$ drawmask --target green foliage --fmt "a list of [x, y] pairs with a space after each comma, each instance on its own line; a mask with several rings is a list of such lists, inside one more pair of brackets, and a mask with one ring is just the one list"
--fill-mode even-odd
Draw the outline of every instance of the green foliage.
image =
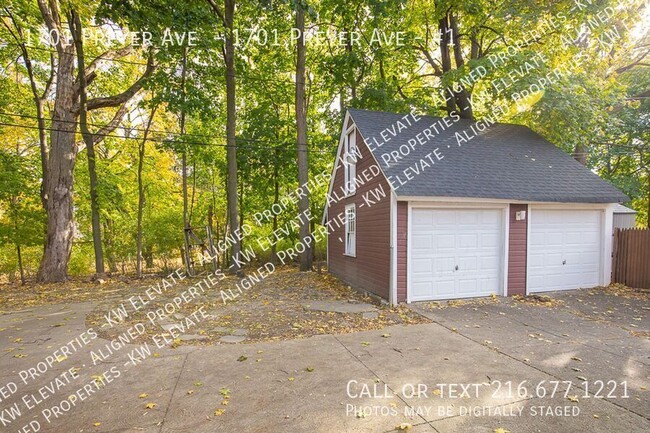
[[[417, 111], [435, 115], [445, 115], [444, 88], [468, 79], [475, 118], [487, 117], [496, 104], [514, 105], [513, 98], [558, 69], [564, 71], [526, 110], [514, 110], [501, 121], [528, 125], [568, 153], [585, 152], [589, 167], [618, 186], [631, 198], [629, 205], [639, 211], [639, 224], [647, 224], [650, 195], [650, 103], [647, 98], [650, 76], [647, 66], [634, 65], [649, 43], [647, 35], [639, 35], [634, 26], [648, 16], [641, 0], [619, 9], [608, 20], [598, 21], [615, 1], [582, 2], [588, 7], [576, 9], [572, 0], [550, 2], [515, 2], [404, 0], [322, 0], [318, 1], [258, 0], [237, 3], [234, 26], [236, 32], [237, 134], [241, 217], [254, 227], [253, 237], [243, 242], [255, 247], [254, 237], [270, 235], [273, 224], [254, 225], [253, 216], [274, 204], [276, 184], [280, 198], [297, 187], [296, 138], [294, 96], [295, 42], [292, 38], [293, 13], [298, 4], [306, 10], [307, 30], [322, 34], [307, 39], [308, 140], [311, 176], [330, 171], [338, 142], [343, 110], [350, 107], [399, 112]], [[101, 64], [89, 89], [89, 98], [118, 94], [141, 75], [148, 55], [152, 53], [158, 68], [144, 90], [136, 97], [120, 127], [97, 146], [98, 188], [106, 259], [112, 269], [132, 271], [136, 252], [138, 193], [137, 176], [138, 150], [153, 105], [159, 106], [145, 148], [143, 175], [145, 198], [143, 221], [144, 252], [154, 257], [157, 267], [177, 267], [183, 242], [181, 155], [187, 155], [191, 222], [201, 234], [211, 212], [215, 237], [222, 238], [226, 227], [226, 190], [224, 25], [205, 1], [137, 0], [64, 3], [79, 8], [86, 28], [99, 31], [98, 25], [122, 26], [123, 31], [150, 32], [153, 45]], [[16, 274], [16, 246], [22, 246], [24, 267], [32, 275], [42, 254], [44, 216], [39, 196], [41, 172], [34, 103], [21, 50], [6, 26], [0, 29], [0, 82], [0, 273]], [[75, 170], [75, 217], [77, 225], [71, 263], [72, 274], [86, 274], [92, 267], [91, 220], [86, 153], [82, 147]], [[39, 91], [43, 91], [51, 70], [48, 47], [36, 39], [44, 25], [35, 1], [11, 0], [7, 6], [24, 32], [33, 38], [28, 47]], [[464, 65], [457, 64], [452, 53], [452, 69], [440, 72], [439, 20], [449, 13], [457, 19]], [[86, 39], [87, 63], [107, 50], [124, 47], [126, 41]], [[312, 194], [311, 211], [318, 223], [323, 210], [327, 185], [319, 185]], [[193, 33], [194, 43], [161, 43], [166, 32]], [[111, 121], [115, 110], [91, 112], [92, 130]], [[502, 89], [491, 84], [511, 77], [537, 59], [540, 64]], [[400, 31], [406, 45], [372, 41], [378, 30], [387, 36]], [[296, 217], [294, 207], [278, 215], [277, 226], [283, 226]], [[535, 31], [540, 35], [513, 54], [512, 46]], [[180, 113], [186, 115], [186, 135], [180, 136]], [[606, 44], [614, 25], [620, 31], [615, 42]], [[287, 247], [298, 238], [294, 231], [278, 248]], [[51, 94], [46, 105], [47, 128], [52, 114]], [[185, 83], [180, 72], [184, 52], [187, 60]], [[548, 23], [560, 16], [558, 30], [551, 31]], [[472, 74], [485, 67], [486, 75], [472, 81]], [[571, 59], [580, 52], [584, 61], [572, 64]], [[472, 39], [481, 47], [472, 56]], [[319, 244], [317, 254], [324, 255], [325, 244]], [[360, 36], [354, 44], [350, 35]]]

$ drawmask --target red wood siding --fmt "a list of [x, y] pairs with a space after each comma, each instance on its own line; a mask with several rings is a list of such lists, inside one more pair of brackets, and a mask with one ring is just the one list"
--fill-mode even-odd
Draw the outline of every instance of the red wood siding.
[[[524, 204], [509, 204], [509, 241], [508, 264], [508, 297], [516, 294], [525, 295], [526, 287], [526, 270], [527, 248], [527, 233], [528, 211], [528, 205]], [[516, 211], [526, 211], [526, 219], [517, 221], [516, 218]]]
[[[340, 215], [344, 215], [346, 205], [355, 203], [357, 216], [356, 257], [344, 256], [344, 245], [345, 229], [343, 224], [330, 223], [328, 241], [328, 267], [330, 272], [353, 287], [373, 293], [388, 300], [390, 283], [390, 186], [381, 172], [362, 185], [358, 185], [356, 192], [353, 196], [342, 198], [328, 207], [327, 215], [328, 221], [338, 221]], [[372, 166], [379, 168], [358, 131], [356, 141], [361, 154], [356, 165], [357, 179]], [[337, 157], [337, 168], [333, 184], [333, 192], [341, 197], [344, 180], [344, 168]], [[382, 190], [386, 197], [379, 198], [370, 191], [378, 193]], [[373, 204], [369, 204], [364, 199], [364, 195], [372, 200]]]
[[407, 294], [407, 274], [408, 270], [407, 255], [408, 231], [408, 202], [398, 202], [397, 205], [397, 302], [405, 302]]

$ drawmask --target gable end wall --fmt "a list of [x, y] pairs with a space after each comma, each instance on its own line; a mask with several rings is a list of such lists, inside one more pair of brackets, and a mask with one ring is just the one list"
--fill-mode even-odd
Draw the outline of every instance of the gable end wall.
[[[357, 130], [356, 141], [361, 155], [356, 164], [357, 178], [363, 177], [363, 173], [369, 173], [372, 165], [379, 174], [363, 184], [358, 186], [355, 195], [343, 198], [344, 168], [337, 155], [337, 167], [334, 178], [332, 196], [341, 198], [328, 206], [327, 215], [328, 221], [343, 221], [345, 206], [352, 203], [356, 203], [357, 221], [356, 248], [356, 257], [344, 256], [344, 247], [345, 229], [342, 222], [339, 228], [336, 222], [330, 224], [328, 239], [328, 268], [330, 272], [352, 287], [373, 293], [387, 300], [389, 299], [390, 277], [390, 191], [390, 187], [365, 143]], [[365, 195], [372, 204], [363, 199]]]

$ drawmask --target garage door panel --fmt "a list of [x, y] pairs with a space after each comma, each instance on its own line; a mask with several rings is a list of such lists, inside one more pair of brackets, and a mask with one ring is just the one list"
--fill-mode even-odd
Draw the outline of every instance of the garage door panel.
[[438, 277], [447, 273], [452, 273], [454, 269], [455, 265], [455, 260], [456, 262], [455, 256], [450, 256], [446, 257], [442, 256], [437, 256], [434, 262], [435, 274], [431, 274], [432, 277]]
[[480, 259], [480, 263], [479, 270], [484, 271], [488, 271], [492, 270], [496, 268], [500, 265], [500, 261], [498, 256], [494, 256], [490, 257], [481, 257]]
[[429, 258], [415, 258], [411, 261], [412, 265], [413, 274], [432, 273], [433, 269], [433, 260]]
[[530, 214], [530, 240], [528, 248], [528, 284], [529, 292], [540, 292], [598, 286], [600, 279], [601, 253], [601, 232], [602, 210], [548, 210], [532, 208]]
[[455, 238], [453, 234], [440, 234], [436, 236], [433, 246], [437, 251], [452, 250], [455, 248]]
[[431, 293], [430, 292], [426, 299], [431, 299], [435, 297], [453, 297], [455, 290], [456, 282], [454, 278], [448, 278], [446, 279], [437, 279], [433, 284], [433, 289]]
[[458, 269], [456, 272], [466, 273], [470, 273], [475, 275], [477, 268], [477, 257], [459, 257], [457, 260], [458, 265]]
[[434, 243], [429, 249], [421, 242], [411, 249], [411, 260], [416, 263], [419, 258], [431, 258], [433, 271], [428, 274], [415, 267], [411, 273], [411, 282], [409, 288], [409, 299], [414, 300], [437, 299], [483, 296], [498, 292], [501, 279], [503, 230], [502, 225], [502, 211], [495, 209], [486, 210], [454, 209], [412, 209], [412, 221], [419, 221], [412, 228], [411, 237], [414, 241], [423, 236], [430, 236]]
[[458, 290], [461, 295], [469, 296], [480, 292], [479, 289], [478, 282], [475, 278], [465, 279], [460, 278], [458, 281]]
[[424, 234], [422, 235], [413, 235], [412, 240], [412, 250], [428, 250], [432, 248], [433, 244], [433, 235]]
[[459, 246], [460, 248], [471, 249], [476, 249], [478, 246], [478, 235], [477, 233], [474, 233], [470, 234], [466, 234], [460, 235], [458, 236], [459, 242]]

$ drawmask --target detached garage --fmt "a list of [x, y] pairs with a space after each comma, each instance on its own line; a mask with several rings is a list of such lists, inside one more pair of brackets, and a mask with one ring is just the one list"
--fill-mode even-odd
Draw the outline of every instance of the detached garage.
[[610, 283], [613, 212], [616, 205], [629, 200], [623, 193], [528, 128], [519, 125], [495, 124], [488, 127], [458, 118], [440, 118], [349, 109], [346, 115], [331, 179], [323, 222], [328, 228], [328, 270], [355, 288], [378, 295], [392, 303], [534, 293], [605, 285]]

